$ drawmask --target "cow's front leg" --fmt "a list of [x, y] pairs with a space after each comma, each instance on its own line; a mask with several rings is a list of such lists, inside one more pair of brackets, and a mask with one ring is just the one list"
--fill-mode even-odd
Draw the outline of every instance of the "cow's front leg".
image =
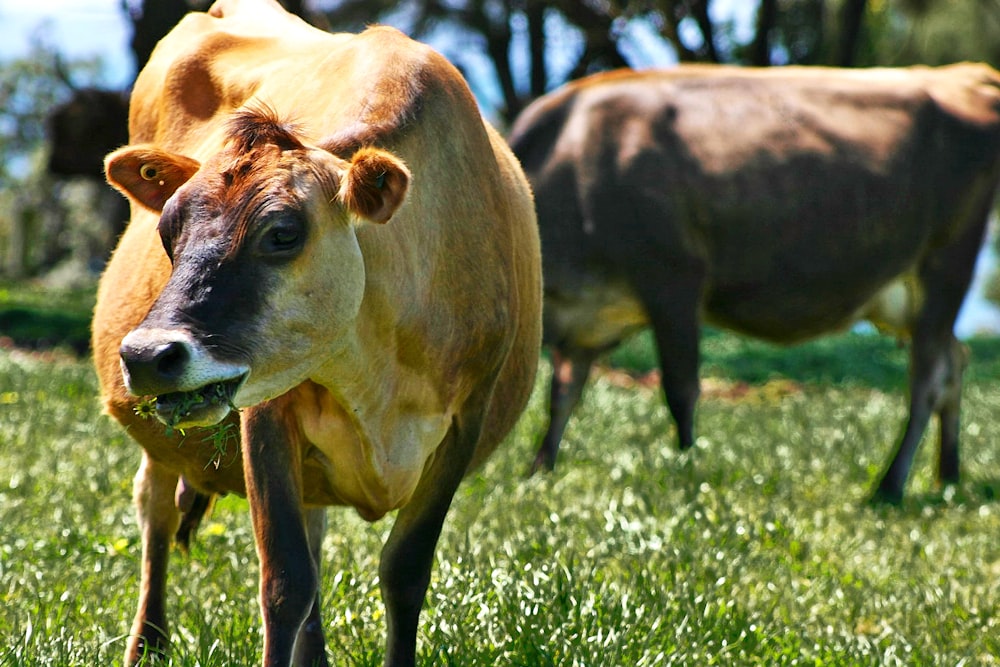
[[384, 663], [385, 667], [411, 667], [415, 665], [416, 641], [420, 613], [429, 583], [436, 545], [452, 499], [472, 459], [482, 427], [483, 406], [475, 406], [456, 416], [446, 436], [420, 481], [413, 497], [400, 511], [382, 552], [379, 571], [382, 595], [386, 607], [387, 639]]
[[[321, 598], [318, 585], [309, 615], [300, 628], [295, 644], [293, 664], [304, 667], [327, 667], [328, 663], [325, 650], [325, 641], [321, 616]], [[321, 571], [322, 542], [327, 526], [325, 508], [314, 508], [306, 511], [306, 528], [312, 559], [318, 579]]]
[[940, 443], [938, 477], [940, 483], [945, 485], [958, 483], [960, 478], [959, 447], [960, 413], [963, 374], [968, 362], [968, 349], [952, 336], [947, 356], [947, 368], [942, 390], [936, 408], [940, 423]]
[[165, 652], [168, 642], [165, 596], [168, 565], [172, 540], [180, 521], [180, 515], [174, 503], [174, 492], [178, 482], [178, 476], [154, 461], [145, 452], [134, 480], [134, 496], [142, 542], [142, 557], [139, 604], [129, 636], [124, 658], [124, 665], [137, 665], [143, 658], [150, 659]]
[[873, 502], [898, 504], [902, 501], [904, 489], [917, 449], [931, 416], [936, 413], [940, 419], [941, 433], [939, 467], [939, 480], [947, 484], [959, 482], [959, 454], [958, 449], [961, 379], [966, 362], [964, 348], [949, 332], [936, 339], [921, 335], [919, 331], [914, 336], [911, 355], [910, 404], [909, 419], [891, 460], [872, 497]]
[[312, 609], [318, 588], [318, 576], [310, 552], [302, 503], [300, 457], [294, 431], [271, 402], [245, 410], [242, 415], [243, 460], [246, 486], [260, 567], [260, 599], [264, 636], [264, 652], [263, 665], [267, 667], [287, 667], [291, 664], [297, 636]]

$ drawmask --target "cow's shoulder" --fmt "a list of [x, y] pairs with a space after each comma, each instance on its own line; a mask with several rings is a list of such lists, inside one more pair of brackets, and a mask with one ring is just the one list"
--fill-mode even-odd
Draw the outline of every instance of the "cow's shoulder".
[[436, 141], [444, 143], [467, 127], [464, 123], [469, 123], [480, 133], [482, 125], [477, 105], [463, 78], [456, 68], [434, 49], [410, 38], [398, 30], [388, 26], [371, 26], [345, 43], [335, 70], [330, 75], [328, 90], [340, 92], [334, 113], [342, 119], [334, 124], [335, 132], [324, 137], [324, 147], [344, 156], [365, 145], [396, 146], [400, 136], [417, 127], [424, 132], [440, 131]]

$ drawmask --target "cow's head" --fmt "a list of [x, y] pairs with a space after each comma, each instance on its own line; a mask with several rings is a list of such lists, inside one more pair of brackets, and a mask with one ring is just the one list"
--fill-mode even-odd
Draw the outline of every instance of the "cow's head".
[[364, 292], [365, 268], [355, 230], [363, 222], [386, 223], [403, 202], [411, 175], [399, 159], [380, 149], [362, 148], [346, 161], [320, 145], [307, 145], [292, 126], [280, 122], [272, 112], [257, 109], [238, 112], [229, 124], [225, 150], [203, 163], [147, 145], [125, 147], [109, 155], [105, 162], [108, 180], [137, 204], [160, 214], [158, 231], [174, 269], [145, 319], [123, 339], [120, 350], [123, 375], [128, 391], [139, 396], [156, 396], [157, 416], [167, 424], [180, 428], [215, 424], [226, 416], [232, 406], [246, 407], [281, 394], [303, 381], [335, 351], [337, 338], [358, 314]]

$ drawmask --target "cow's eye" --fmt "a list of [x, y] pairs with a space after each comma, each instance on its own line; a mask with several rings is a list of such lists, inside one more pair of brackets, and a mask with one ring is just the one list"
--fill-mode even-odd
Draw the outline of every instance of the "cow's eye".
[[263, 235], [260, 242], [260, 253], [277, 258], [285, 258], [296, 254], [301, 247], [304, 237], [304, 230], [302, 224], [296, 219], [291, 217], [282, 219], [270, 225]]
[[280, 228], [272, 231], [271, 238], [271, 245], [277, 250], [287, 250], [297, 245], [299, 236], [298, 231], [294, 229], [284, 229]]

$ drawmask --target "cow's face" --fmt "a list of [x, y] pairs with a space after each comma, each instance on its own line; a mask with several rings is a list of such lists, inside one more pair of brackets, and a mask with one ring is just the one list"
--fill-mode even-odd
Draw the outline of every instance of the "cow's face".
[[173, 267], [171, 277], [144, 320], [123, 339], [120, 350], [124, 380], [129, 391], [138, 396], [156, 396], [157, 417], [175, 428], [210, 425], [224, 418], [232, 406], [245, 407], [282, 394], [303, 381], [336, 351], [337, 342], [360, 310], [365, 284], [365, 267], [356, 236], [358, 223], [386, 223], [403, 201], [410, 180], [406, 167], [389, 152], [361, 148], [348, 162], [323, 149], [302, 144], [292, 130], [261, 112], [244, 112], [233, 120], [228, 148], [202, 165], [193, 159], [144, 146], [127, 147], [111, 154], [105, 163], [109, 181], [139, 204], [161, 213], [158, 230]]

